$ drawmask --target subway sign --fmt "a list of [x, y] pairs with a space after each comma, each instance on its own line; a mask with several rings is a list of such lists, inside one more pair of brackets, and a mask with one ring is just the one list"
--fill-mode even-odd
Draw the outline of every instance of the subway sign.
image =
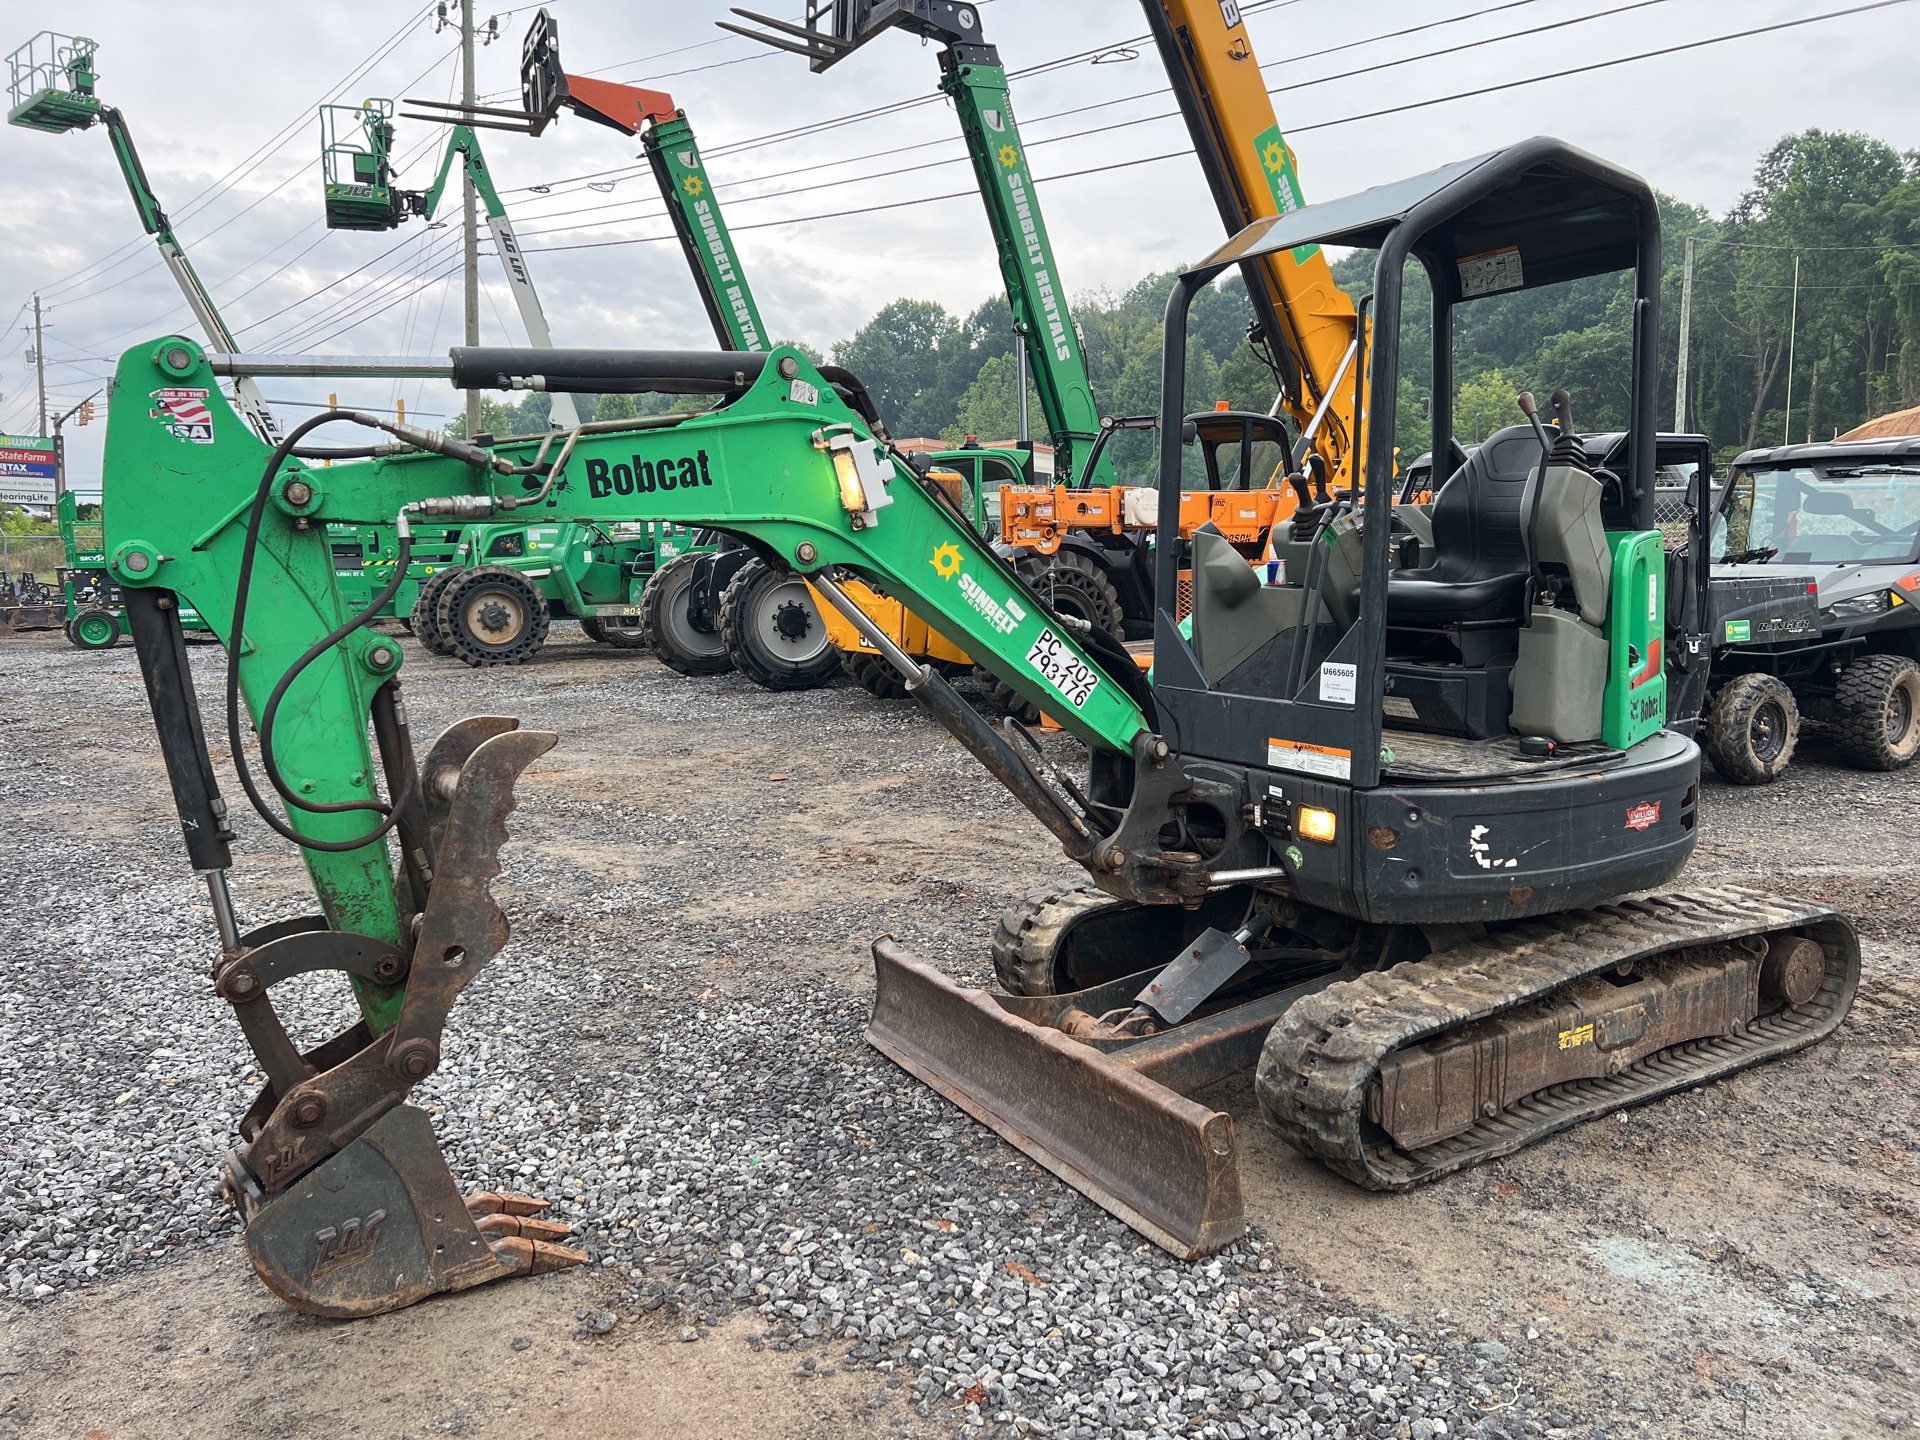
[[0, 502], [14, 504], [51, 505], [55, 502], [59, 467], [55, 438], [0, 435]]

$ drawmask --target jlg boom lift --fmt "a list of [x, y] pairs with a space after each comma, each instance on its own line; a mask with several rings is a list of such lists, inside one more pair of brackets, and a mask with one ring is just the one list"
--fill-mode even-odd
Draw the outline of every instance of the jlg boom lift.
[[[786, 346], [764, 354], [474, 348], [359, 367], [475, 388], [711, 393], [714, 409], [597, 427], [558, 452], [532, 439], [481, 445], [347, 411], [313, 416], [271, 449], [243, 429], [214, 386], [224, 374], [309, 373], [314, 357], [215, 356], [176, 336], [133, 347], [120, 362], [108, 430], [108, 564], [122, 586], [192, 864], [206, 877], [221, 945], [213, 977], [268, 1076], [225, 1171], [256, 1269], [283, 1297], [316, 1313], [352, 1316], [576, 1259], [523, 1196], [461, 1197], [410, 1089], [440, 1066], [448, 1010], [509, 934], [490, 892], [517, 775], [557, 740], [500, 718], [460, 721], [418, 760], [399, 697], [400, 652], [339, 597], [319, 520], [367, 523], [500, 515], [554, 497], [573, 523], [659, 521], [724, 530], [782, 559], [857, 626], [849, 575], [883, 586], [1084, 742], [1090, 759], [1078, 778], [983, 719], [935, 672], [874, 637], [911, 692], [1087, 870], [1087, 887], [1025, 901], [1003, 920], [994, 955], [1007, 995], [965, 991], [888, 939], [877, 942], [873, 1043], [1161, 1245], [1188, 1256], [1228, 1243], [1243, 1227], [1233, 1121], [1185, 1094], [1251, 1066], [1262, 1109], [1288, 1142], [1371, 1188], [1411, 1187], [1603, 1113], [1737, 1070], [1830, 1034], [1855, 994], [1860, 947], [1843, 915], [1737, 888], [1664, 893], [1698, 842], [1699, 749], [1669, 726], [1664, 647], [1695, 648], [1668, 624], [1653, 503], [1661, 230], [1646, 182], [1559, 141], [1537, 139], [1248, 227], [1179, 278], [1168, 303], [1159, 440], [1161, 475], [1182, 472], [1186, 319], [1197, 290], [1232, 267], [1316, 243], [1374, 250], [1371, 347], [1352, 367], [1356, 486], [1324, 502], [1295, 492], [1314, 527], [1274, 585], [1213, 530], [1177, 539], [1178, 486], [1163, 486], [1152, 678], [1105, 636], [1068, 627], [939, 493], [876, 439], [870, 405]], [[1452, 312], [1484, 295], [1626, 271], [1635, 314], [1623, 472], [1596, 470], [1574, 432], [1571, 399], [1492, 436], [1437, 489], [1433, 556], [1414, 566], [1393, 517], [1403, 272], [1418, 260], [1434, 284], [1432, 454], [1452, 454]], [[224, 718], [248, 803], [304, 852], [323, 914], [244, 931], [226, 892], [230, 839], [176, 618], [189, 602], [229, 645]], [[344, 1033], [303, 1051], [275, 1018], [272, 990], [285, 976], [325, 970], [348, 977], [362, 1017]], [[208, 388], [212, 444], [191, 444], [148, 414], [145, 395], [165, 384]], [[392, 437], [323, 469], [306, 457], [311, 432], [344, 419]], [[1388, 699], [1442, 693], [1457, 724], [1409, 721]], [[1194, 573], [1190, 635], [1167, 601], [1183, 564]], [[243, 699], [260, 733], [257, 775], [240, 740]]]
[[[92, 39], [42, 32], [9, 57], [11, 106], [8, 123], [52, 134], [104, 125], [144, 230], [154, 236], [163, 260], [197, 321], [217, 348], [236, 344], [210, 293], [196, 273], [142, 166], [128, 125], [120, 109], [102, 104], [97, 95], [97, 45]], [[391, 535], [375, 527], [361, 531], [338, 531], [333, 538], [344, 581], [351, 586], [379, 564], [369, 558], [391, 549]], [[86, 604], [84, 615], [75, 613], [67, 634], [84, 648], [100, 648], [119, 639], [116, 602]], [[268, 443], [277, 443], [282, 431], [252, 378], [239, 376], [233, 382], [236, 401], [249, 423]], [[396, 613], [404, 615], [415, 600], [418, 581], [455, 553], [453, 543], [416, 545], [416, 568], [395, 598]], [[198, 418], [198, 396], [161, 394], [150, 397], [156, 407], [173, 412], [178, 422], [191, 428]], [[78, 560], [69, 546], [69, 565], [85, 577], [81, 588], [110, 596], [114, 587], [98, 578], [91, 554]]]
[[[9, 56], [11, 105], [7, 123], [55, 135], [103, 125], [146, 233], [152, 235], [164, 261], [199, 325], [217, 348], [237, 348], [237, 344], [174, 233], [170, 221], [145, 174], [125, 118], [117, 107], [106, 105], [97, 96], [96, 42], [86, 37], [41, 32]], [[249, 423], [268, 444], [278, 443], [282, 432], [252, 377], [238, 376], [233, 381], [236, 402]], [[189, 420], [194, 412], [194, 397], [179, 397], [177, 402]], [[154, 402], [163, 408], [177, 401], [158, 395]]]

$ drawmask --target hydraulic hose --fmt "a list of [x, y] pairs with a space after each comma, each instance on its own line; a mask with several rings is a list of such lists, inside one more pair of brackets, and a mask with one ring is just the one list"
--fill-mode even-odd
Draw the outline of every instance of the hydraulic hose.
[[312, 802], [297, 796], [282, 778], [272, 748], [272, 728], [280, 704], [289, 686], [313, 661], [369, 622], [392, 600], [406, 576], [410, 563], [411, 535], [403, 525], [391, 579], [364, 609], [310, 647], [281, 677], [262, 710], [258, 727], [262, 767], [286, 806], [317, 814], [370, 810], [386, 817], [379, 826], [364, 836], [348, 841], [325, 841], [304, 836], [271, 812], [256, 786], [245, 757], [240, 725], [239, 662], [254, 565], [265, 510], [281, 467], [303, 437], [321, 425], [340, 420], [387, 429], [371, 416], [336, 409], [325, 411], [300, 423], [277, 445], [266, 466], [250, 510], [235, 594], [226, 679], [227, 730], [236, 774], [253, 809], [273, 832], [306, 849], [343, 854], [380, 841], [394, 828], [419, 777], [409, 773], [390, 804], [375, 799], [337, 802]]

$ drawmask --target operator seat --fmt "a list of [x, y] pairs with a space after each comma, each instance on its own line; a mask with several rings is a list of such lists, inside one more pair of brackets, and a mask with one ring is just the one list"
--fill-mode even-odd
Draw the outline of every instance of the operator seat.
[[1434, 562], [1422, 568], [1392, 572], [1388, 578], [1388, 624], [1413, 628], [1439, 628], [1467, 622], [1518, 624], [1522, 617], [1530, 568], [1521, 524], [1523, 491], [1541, 456], [1539, 442], [1528, 424], [1495, 431], [1437, 491], [1430, 512]]

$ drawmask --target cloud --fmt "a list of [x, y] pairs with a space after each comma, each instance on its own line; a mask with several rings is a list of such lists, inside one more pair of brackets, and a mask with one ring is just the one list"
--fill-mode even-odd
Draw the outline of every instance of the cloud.
[[[1244, 8], [1310, 198], [1355, 190], [1545, 130], [1590, 147], [1685, 199], [1723, 211], [1740, 193], [1759, 154], [1783, 133], [1813, 125], [1864, 130], [1905, 146], [1917, 119], [1906, 59], [1920, 38], [1912, 6], [1330, 129], [1325, 121], [1829, 8], [1842, 0], [1742, 5], [1676, 0], [1544, 34], [1519, 35], [1617, 1], [1549, 0], [1396, 39], [1352, 43], [1435, 19], [1433, 5], [1407, 0], [1345, 6], [1306, 1]], [[355, 0], [328, 6], [324, 25], [296, 7], [222, 7], [218, 23], [185, 24], [161, 8], [72, 0], [58, 18], [100, 40], [100, 95], [126, 112], [152, 181], [243, 347], [282, 342], [346, 353], [442, 350], [460, 336], [458, 281], [435, 278], [457, 259], [457, 226], [379, 234], [323, 231], [314, 107], [325, 96], [452, 94], [452, 35], [434, 32], [430, 11]], [[998, 267], [932, 50], [905, 34], [885, 35], [825, 74], [714, 29], [724, 4], [556, 3], [568, 68], [669, 90], [695, 126], [770, 330], [826, 348], [900, 294], [928, 298], [965, 313], [1000, 287]], [[1014, 78], [1013, 97], [1068, 291], [1115, 288], [1203, 253], [1220, 240], [1219, 220], [1194, 164], [1178, 159], [1061, 180], [1064, 174], [1184, 147], [1172, 109], [1139, 7], [1114, 0], [990, 3], [981, 16]], [[713, 342], [636, 141], [568, 116], [537, 140], [486, 131], [482, 140], [519, 231], [558, 343], [671, 349]], [[48, 316], [49, 391], [68, 404], [103, 382], [119, 349], [191, 321], [138, 222], [99, 130], [57, 137], [8, 128], [0, 141], [12, 201], [0, 218], [0, 319], [40, 289]], [[19, 319], [0, 340], [0, 428], [33, 424]], [[502, 18], [503, 41], [479, 51], [479, 89], [505, 104], [514, 86], [524, 9]], [[392, 386], [276, 381], [269, 395], [316, 402], [332, 389], [361, 403], [391, 404]], [[427, 184], [439, 139], [432, 126], [400, 121], [407, 185]], [[490, 259], [482, 337], [517, 342], [522, 332]], [[1042, 61], [1130, 39], [1140, 58], [1017, 76]], [[72, 471], [82, 486], [98, 473], [101, 426], [72, 434]], [[402, 386], [410, 411], [453, 412], [460, 401], [442, 385]], [[1335, 73], [1462, 46], [1371, 74], [1310, 85]], [[803, 135], [796, 129], [898, 103], [903, 109]], [[895, 206], [782, 226], [770, 222]], [[363, 77], [340, 82], [385, 46]]]

